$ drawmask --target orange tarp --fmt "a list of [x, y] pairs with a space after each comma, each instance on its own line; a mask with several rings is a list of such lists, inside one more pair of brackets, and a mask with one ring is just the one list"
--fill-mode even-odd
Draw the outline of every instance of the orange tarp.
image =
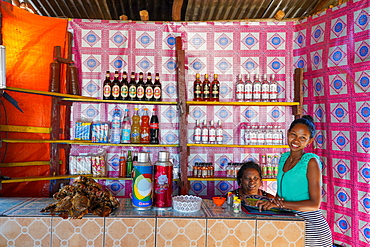
[[[65, 51], [67, 26], [68, 20], [55, 18], [44, 17], [31, 13], [0, 0], [2, 19], [2, 38], [3, 44], [6, 48], [6, 69], [7, 87], [11, 87], [45, 91], [49, 91], [49, 66], [53, 59], [53, 52], [54, 46], [61, 46], [63, 52]], [[51, 127], [51, 97], [7, 91], [19, 104], [24, 113], [19, 111], [2, 97], [0, 109], [0, 124], [40, 127]], [[0, 163], [35, 161], [50, 161], [50, 144], [10, 144], [2, 143], [0, 151]], [[3, 184], [3, 188], [0, 192], [1, 196], [49, 196], [49, 181], [43, 182], [11, 183]], [[25, 166], [27, 167], [0, 168], [1, 174], [12, 177], [42, 176], [49, 175], [50, 166]], [[0, 138], [19, 139], [50, 139], [49, 134], [31, 134], [27, 133], [3, 132]]]

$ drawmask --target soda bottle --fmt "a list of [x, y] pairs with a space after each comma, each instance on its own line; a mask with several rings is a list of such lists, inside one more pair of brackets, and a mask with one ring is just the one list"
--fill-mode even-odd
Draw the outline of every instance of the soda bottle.
[[132, 72], [131, 75], [131, 77], [129, 85], [129, 93], [128, 100], [133, 101], [135, 101], [137, 98], [136, 84], [135, 77], [135, 72]]
[[269, 91], [270, 87], [269, 83], [267, 79], [267, 75], [265, 74], [262, 81], [261, 92], [261, 97], [263, 102], [268, 102], [270, 98], [269, 95]]
[[131, 151], [130, 149], [128, 152], [126, 164], [127, 167], [126, 174], [127, 177], [131, 177], [132, 176], [133, 162]]
[[153, 108], [153, 113], [150, 120], [150, 143], [153, 144], [159, 144], [159, 124], [158, 117], [156, 112], [156, 108]]
[[193, 139], [194, 143], [199, 144], [201, 143], [201, 128], [199, 124], [199, 120], [196, 120], [195, 126], [194, 129]]
[[211, 84], [211, 101], [219, 101], [220, 88], [220, 84], [218, 80], [218, 75], [216, 74], [214, 74], [214, 79]]
[[141, 119], [140, 136], [140, 143], [147, 144], [151, 143], [150, 142], [150, 138], [149, 134], [150, 130], [149, 121], [149, 117], [147, 111], [149, 109], [145, 108], [144, 109], [144, 113]]
[[121, 143], [130, 143], [131, 135], [131, 124], [129, 114], [129, 110], [127, 109], [125, 109], [125, 112], [122, 125]]
[[162, 97], [162, 90], [160, 81], [159, 77], [159, 73], [156, 73], [154, 85], [154, 101], [161, 101]]
[[247, 76], [244, 87], [244, 97], [245, 101], [252, 101], [253, 97], [253, 84], [250, 78], [250, 76], [248, 73]]
[[131, 143], [140, 143], [140, 116], [138, 114], [138, 108], [134, 108], [134, 114], [132, 118], [131, 133]]
[[115, 71], [113, 83], [112, 81], [112, 90], [111, 95], [112, 93], [112, 99], [115, 100], [119, 100], [121, 99], [120, 88], [120, 82], [118, 78], [119, 76], [118, 71]]
[[121, 110], [116, 108], [114, 111], [112, 118], [111, 127], [110, 143], [119, 144], [121, 139], [121, 121], [122, 115]]
[[240, 102], [244, 100], [244, 95], [245, 87], [244, 83], [242, 79], [242, 75], [240, 73], [237, 78], [237, 80], [235, 90], [235, 94], [236, 94], [235, 96], [236, 100]]
[[110, 75], [110, 71], [106, 71], [106, 77], [103, 83], [103, 99], [106, 100], [110, 100], [111, 98], [111, 84]]
[[210, 101], [210, 96], [211, 84], [209, 80], [208, 79], [208, 74], [206, 74], [204, 75], [203, 88], [203, 101]]
[[145, 85], [145, 100], [148, 101], [152, 101], [154, 98], [153, 99], [154, 93], [152, 78], [151, 74], [152, 73], [148, 72], [147, 79]]
[[126, 160], [125, 153], [125, 152], [122, 148], [119, 160], [119, 177], [121, 177], [121, 178], [126, 176], [127, 172]]
[[139, 81], [138, 81], [136, 89], [137, 93], [137, 100], [141, 101], [145, 100], [145, 90], [144, 86], [145, 87], [143, 79], [143, 72], [140, 72], [139, 75]]
[[257, 102], [261, 100], [261, 81], [260, 83], [259, 78], [257, 74], [256, 77], [253, 83], [253, 100]]
[[202, 101], [202, 94], [203, 96], [202, 89], [202, 82], [200, 80], [200, 75], [198, 72], [196, 75], [196, 79], [195, 79], [193, 88], [194, 92], [194, 99], [192, 100], [197, 101]]
[[129, 91], [127, 77], [127, 73], [125, 70], [122, 75], [121, 88], [121, 100], [128, 100]]

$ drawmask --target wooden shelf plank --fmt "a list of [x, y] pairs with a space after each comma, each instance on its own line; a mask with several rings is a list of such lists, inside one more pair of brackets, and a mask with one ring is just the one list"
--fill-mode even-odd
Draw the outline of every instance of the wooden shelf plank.
[[95, 99], [91, 97], [90, 97], [75, 95], [66, 94], [51, 92], [35, 90], [18, 88], [10, 87], [6, 87], [5, 90], [13, 91], [18, 92], [24, 93], [41, 95], [46, 96], [58, 97], [65, 98], [84, 99]]
[[14, 167], [31, 166], [37, 166], [46, 165], [50, 165], [50, 161], [30, 161], [28, 162], [20, 162], [4, 163], [0, 163], [0, 167]]
[[223, 102], [203, 101], [187, 101], [186, 103], [189, 105], [229, 105], [248, 106], [294, 106], [299, 105], [299, 102]]
[[0, 125], [0, 131], [9, 132], [14, 132], [33, 133], [41, 133], [50, 134], [51, 130], [51, 128], [43, 127], [24, 126], [10, 125]]
[[79, 102], [98, 103], [105, 103], [124, 104], [128, 104], [147, 105], [175, 105], [178, 103], [176, 102], [158, 101], [132, 101], [114, 100], [107, 100], [90, 98], [90, 99], [69, 98], [68, 98], [64, 98], [61, 100], [68, 101]]
[[36, 139], [2, 139], [3, 142], [8, 143], [47, 143], [64, 144], [85, 145], [106, 146], [117, 146], [138, 147], [179, 147], [179, 144], [131, 144], [133, 143], [123, 144], [103, 143], [95, 143], [90, 141], [76, 140], [56, 140]]
[[[205, 178], [200, 178], [188, 177], [188, 180], [191, 181], [236, 181], [236, 178], [224, 177]], [[268, 178], [263, 178], [263, 181], [276, 181], [276, 179]]]
[[218, 147], [235, 148], [289, 148], [289, 146], [287, 145], [237, 145], [229, 144], [231, 145], [225, 144], [187, 144], [188, 147]]

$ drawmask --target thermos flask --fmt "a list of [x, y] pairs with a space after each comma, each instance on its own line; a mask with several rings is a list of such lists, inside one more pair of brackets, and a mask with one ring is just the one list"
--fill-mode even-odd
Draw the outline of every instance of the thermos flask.
[[146, 210], [152, 208], [152, 195], [153, 183], [152, 179], [153, 175], [153, 165], [149, 161], [149, 153], [145, 152], [138, 152], [138, 161], [133, 164], [133, 174], [132, 197], [132, 204], [135, 209], [140, 210]]
[[154, 193], [153, 206], [157, 209], [170, 209], [172, 206], [172, 193], [173, 171], [173, 164], [169, 160], [169, 151], [160, 151], [158, 156], [158, 160], [154, 166]]

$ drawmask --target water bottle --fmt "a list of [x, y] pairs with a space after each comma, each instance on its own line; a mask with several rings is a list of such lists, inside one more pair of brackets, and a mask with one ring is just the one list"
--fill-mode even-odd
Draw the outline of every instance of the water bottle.
[[112, 143], [119, 144], [121, 140], [121, 116], [122, 118], [121, 110], [116, 108], [114, 111], [112, 118], [111, 125], [111, 135], [110, 142]]

